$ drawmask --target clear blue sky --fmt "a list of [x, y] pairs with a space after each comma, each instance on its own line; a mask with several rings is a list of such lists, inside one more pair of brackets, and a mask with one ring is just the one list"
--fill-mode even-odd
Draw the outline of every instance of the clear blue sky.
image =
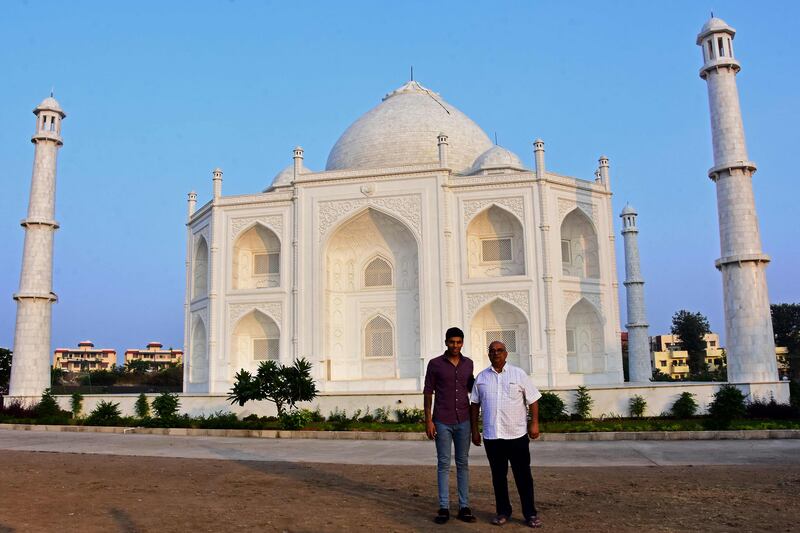
[[[743, 68], [738, 79], [750, 156], [759, 166], [754, 185], [765, 253], [772, 255], [768, 276], [771, 302], [800, 302], [798, 224], [789, 217], [798, 204], [797, 160], [800, 84], [796, 25], [800, 18], [800, 4], [793, 2], [422, 2], [265, 2], [247, 1], [163, 2], [3, 2], [0, 18], [0, 160], [3, 192], [0, 196], [0, 346], [11, 346], [23, 235], [18, 221], [26, 215], [33, 151], [34, 108], [55, 86], [55, 95], [67, 113], [59, 162], [54, 289], [61, 299], [54, 307], [53, 347], [73, 346], [83, 338], [120, 351], [156, 340], [175, 347], [182, 346], [186, 193], [196, 189], [202, 204], [210, 198], [212, 168], [225, 169], [224, 194], [260, 192], [289, 161], [295, 144], [305, 146], [307, 166], [322, 170], [331, 147], [348, 125], [406, 79], [413, 63], [417, 80], [440, 93], [532, 166], [531, 142], [538, 136], [546, 141], [548, 167], [553, 171], [590, 179], [600, 153], [611, 157], [615, 212], [629, 200], [639, 211], [641, 250], [651, 334], [667, 331], [671, 315], [681, 307], [708, 315], [713, 329], [722, 333], [721, 279], [713, 264], [719, 253], [715, 190], [706, 174], [712, 159], [705, 83], [697, 75], [702, 60], [694, 38], [712, 10], [738, 30], [734, 48]], [[625, 277], [620, 247], [617, 258], [620, 281]]]

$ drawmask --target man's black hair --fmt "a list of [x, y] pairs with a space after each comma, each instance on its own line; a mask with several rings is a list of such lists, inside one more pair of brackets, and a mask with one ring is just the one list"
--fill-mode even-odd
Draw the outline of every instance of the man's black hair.
[[456, 327], [450, 327], [446, 332], [445, 336], [445, 340], [455, 337], [460, 337], [463, 341], [464, 337], [464, 333], [460, 328]]

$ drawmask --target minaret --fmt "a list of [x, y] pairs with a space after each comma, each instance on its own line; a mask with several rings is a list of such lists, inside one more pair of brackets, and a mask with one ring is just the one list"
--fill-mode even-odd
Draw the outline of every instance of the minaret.
[[644, 281], [641, 275], [638, 242], [637, 212], [630, 204], [626, 204], [621, 213], [623, 228], [621, 232], [624, 240], [626, 279], [624, 283], [626, 288], [627, 302], [628, 358], [630, 382], [649, 382], [652, 376], [648, 331], [644, 300]]
[[66, 115], [51, 95], [32, 111], [37, 116], [36, 131], [31, 140], [35, 146], [35, 152], [27, 217], [21, 221], [25, 234], [19, 290], [13, 297], [17, 302], [16, 324], [9, 392], [11, 396], [39, 396], [50, 384], [51, 306], [58, 299], [52, 291], [53, 257], [53, 236], [59, 224], [54, 220], [55, 210], [56, 171], [58, 149], [62, 146], [61, 131], [61, 122]]
[[734, 57], [732, 43], [736, 31], [720, 19], [712, 17], [703, 27], [695, 42], [702, 48], [704, 63], [699, 76], [707, 82], [710, 112], [714, 158], [714, 167], [709, 170], [709, 177], [716, 183], [721, 252], [721, 257], [714, 263], [722, 273], [728, 371], [729, 382], [736, 383], [773, 382], [778, 379], [774, 342], [765, 272], [769, 257], [762, 252], [752, 186], [752, 176], [757, 167], [748, 157], [735, 77], [741, 65]]

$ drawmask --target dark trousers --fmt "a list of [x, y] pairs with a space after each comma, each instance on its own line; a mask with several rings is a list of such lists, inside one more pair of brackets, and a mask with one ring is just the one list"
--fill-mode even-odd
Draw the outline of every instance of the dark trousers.
[[496, 515], [512, 516], [512, 508], [509, 499], [507, 476], [509, 462], [520, 498], [523, 515], [525, 519], [538, 515], [534, 502], [534, 489], [530, 466], [529, 437], [525, 435], [519, 438], [510, 440], [500, 439], [483, 440], [491, 471], [496, 504]]

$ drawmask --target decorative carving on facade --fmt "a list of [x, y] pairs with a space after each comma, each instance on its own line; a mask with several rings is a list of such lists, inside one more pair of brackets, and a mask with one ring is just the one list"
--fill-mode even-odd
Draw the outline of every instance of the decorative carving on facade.
[[[207, 331], [209, 327], [208, 314], [208, 307], [205, 307], [191, 311], [193, 318], [197, 317], [201, 318], [205, 326]], [[192, 325], [194, 324], [194, 320], [192, 320]]]
[[232, 219], [230, 223], [231, 231], [231, 235], [235, 238], [242, 229], [256, 222], [261, 223], [273, 231], [277, 235], [281, 235], [283, 228], [283, 215], [279, 214], [256, 217], [245, 217]]
[[468, 200], [464, 201], [464, 211], [463, 224], [466, 226], [477, 213], [492, 205], [496, 205], [503, 208], [512, 213], [519, 219], [520, 223], [524, 223], [524, 202], [522, 197], [512, 197], [508, 198], [481, 199], [473, 200]]
[[389, 303], [381, 305], [375, 305], [365, 306], [360, 308], [360, 314], [361, 324], [363, 324], [365, 319], [378, 315], [384, 316], [390, 319], [395, 324], [397, 323], [395, 306]]
[[594, 306], [599, 314], [602, 310], [601, 301], [601, 297], [599, 293], [590, 293], [577, 291], [563, 290], [563, 301], [565, 313], [568, 313], [571, 308], [582, 298], [584, 298]]
[[324, 236], [335, 223], [362, 207], [379, 207], [408, 224], [415, 232], [418, 237], [422, 233], [421, 213], [421, 195], [405, 195], [392, 197], [376, 198], [365, 198], [319, 202], [319, 233]]
[[258, 310], [273, 319], [281, 330], [282, 321], [282, 302], [261, 302], [259, 303], [246, 303], [230, 304], [228, 308], [228, 323], [232, 328], [241, 317], [254, 310]]
[[596, 228], [600, 229], [599, 216], [599, 207], [591, 203], [572, 200], [571, 199], [559, 198], [558, 201], [559, 217], [559, 221], [563, 221], [565, 216], [576, 207], [580, 209], [590, 220], [592, 220]]
[[197, 246], [199, 239], [202, 236], [206, 240], [206, 244], [210, 247], [211, 246], [210, 231], [210, 224], [205, 224], [202, 228], [197, 231], [193, 232], [193, 250], [195, 250]]
[[529, 295], [528, 291], [520, 290], [515, 291], [497, 291], [483, 292], [467, 294], [467, 309], [466, 316], [471, 318], [479, 308], [497, 298], [505, 300], [517, 306], [524, 315], [529, 316]]

